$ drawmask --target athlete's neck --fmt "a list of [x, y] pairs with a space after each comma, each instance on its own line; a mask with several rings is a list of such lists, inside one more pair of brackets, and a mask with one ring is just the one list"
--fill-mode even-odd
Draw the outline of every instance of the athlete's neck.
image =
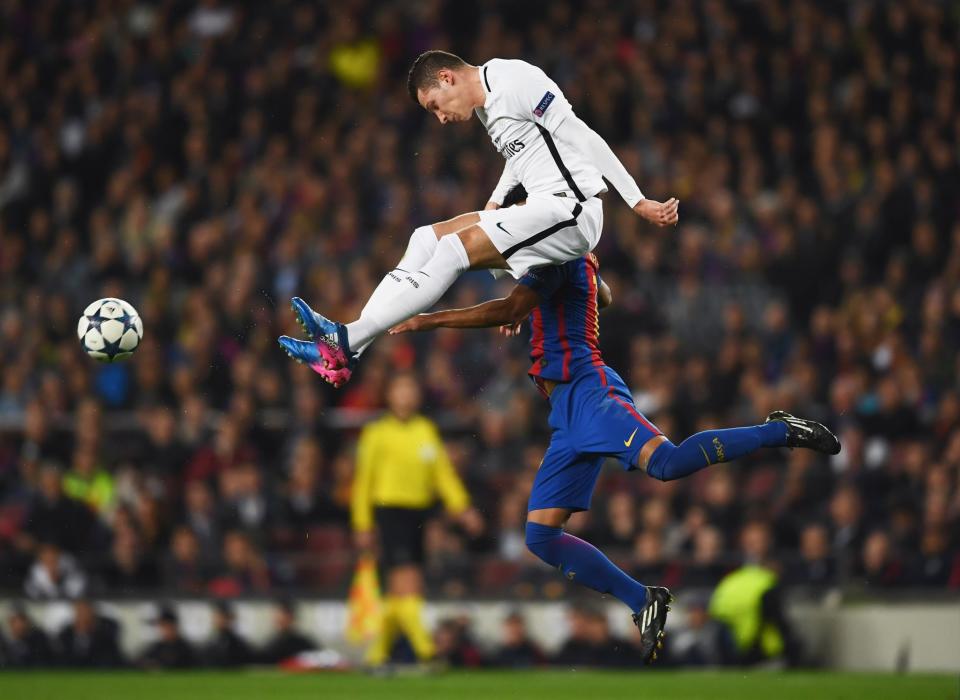
[[462, 71], [469, 87], [472, 105], [472, 109], [483, 108], [486, 101], [486, 93], [483, 87], [481, 73], [483, 67], [471, 65]]

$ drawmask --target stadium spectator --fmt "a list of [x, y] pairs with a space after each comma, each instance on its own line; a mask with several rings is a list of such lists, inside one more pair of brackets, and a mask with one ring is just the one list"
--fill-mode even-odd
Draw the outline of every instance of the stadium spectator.
[[498, 505], [499, 512], [497, 540], [497, 552], [499, 557], [508, 561], [520, 561], [528, 555], [523, 533], [524, 516], [526, 512], [527, 497], [524, 493], [514, 491], [506, 493], [502, 496]]
[[33, 623], [24, 607], [14, 605], [7, 618], [8, 633], [5, 639], [0, 639], [0, 665], [9, 668], [32, 668], [52, 665], [54, 658], [50, 642], [46, 634]]
[[213, 635], [202, 652], [202, 657], [205, 665], [222, 668], [227, 668], [241, 666], [250, 663], [255, 659], [254, 652], [247, 643], [234, 629], [235, 621], [235, 612], [233, 607], [228, 601], [217, 601], [213, 607]]
[[304, 535], [311, 527], [324, 524], [336, 523], [343, 524], [346, 520], [346, 514], [336, 506], [330, 497], [321, 487], [321, 471], [322, 461], [320, 444], [312, 437], [303, 437], [296, 442], [292, 453], [289, 470], [289, 478], [282, 494], [280, 506], [281, 536], [285, 543], [302, 542]]
[[741, 523], [742, 513], [739, 505], [736, 500], [737, 492], [733, 477], [728, 468], [715, 469], [707, 470], [706, 487], [704, 493], [704, 502], [710, 522], [715, 524], [724, 532], [730, 533], [739, 530]]
[[295, 629], [295, 608], [293, 602], [284, 599], [274, 602], [274, 632], [272, 637], [260, 652], [259, 657], [263, 663], [276, 664], [304, 652], [314, 651], [319, 648], [315, 642]]
[[[792, 667], [800, 664], [802, 651], [783, 609], [782, 589], [776, 572], [761, 563], [748, 563], [726, 575], [711, 595], [708, 611], [710, 617], [725, 625], [729, 630], [736, 646], [738, 663], [748, 664], [784, 662]], [[760, 547], [759, 540], [764, 536], [762, 527], [747, 526], [744, 532], [744, 548]]]
[[225, 533], [223, 543], [223, 569], [213, 577], [209, 584], [210, 592], [218, 596], [236, 596], [249, 593], [265, 593], [271, 588], [271, 574], [265, 559], [246, 533], [236, 530]]
[[697, 531], [694, 537], [692, 557], [690, 562], [683, 572], [683, 585], [696, 588], [713, 587], [718, 583], [729, 568], [723, 561], [723, 536], [716, 527], [706, 525]]
[[63, 491], [66, 496], [86, 504], [89, 508], [107, 520], [114, 503], [115, 487], [113, 476], [98, 463], [97, 453], [91, 445], [74, 449], [71, 469], [63, 476]]
[[169, 524], [164, 518], [160, 498], [145, 488], [141, 488], [136, 493], [133, 505], [133, 514], [134, 518], [132, 525], [143, 541], [145, 547], [152, 557], [155, 553], [167, 540]]
[[243, 427], [234, 419], [227, 415], [220, 423], [210, 445], [201, 446], [194, 454], [186, 468], [185, 477], [187, 481], [206, 480], [217, 476], [226, 470], [237, 467], [256, 458], [255, 449], [244, 441], [241, 431]]
[[[55, 461], [66, 457], [63, 443], [58, 437], [51, 425], [50, 416], [45, 412], [43, 403], [38, 400], [32, 400], [25, 404], [23, 411], [23, 432], [20, 438], [18, 448], [20, 458], [29, 463], [35, 464], [43, 460]], [[6, 342], [14, 343], [20, 321], [20, 317], [14, 312], [8, 312], [4, 318], [4, 329], [7, 333]]]
[[759, 520], [753, 520], [743, 527], [740, 538], [744, 563], [758, 565], [766, 563], [769, 559], [772, 542], [771, 529], [767, 523]]
[[684, 625], [670, 635], [666, 648], [667, 664], [679, 666], [721, 666], [733, 664], [737, 661], [737, 651], [732, 637], [728, 628], [711, 617], [708, 610], [709, 597], [700, 593], [684, 597], [684, 606], [687, 614]]
[[637, 506], [634, 494], [628, 491], [618, 491], [610, 495], [606, 505], [606, 517], [598, 532], [596, 540], [597, 545], [614, 550], [626, 550], [634, 547], [634, 538], [639, 528], [639, 520], [637, 514]]
[[690, 554], [695, 548], [695, 538], [703, 529], [709, 525], [706, 509], [701, 504], [692, 504], [683, 511], [683, 518], [674, 529], [667, 533], [664, 545], [666, 551], [672, 555], [683, 554]]
[[674, 576], [668, 576], [667, 567], [664, 557], [663, 548], [663, 540], [658, 532], [651, 530], [643, 530], [635, 537], [632, 555], [635, 563], [631, 570], [631, 575], [638, 581], [655, 581], [659, 584], [669, 587], [675, 583]]
[[87, 576], [80, 568], [73, 556], [61, 550], [59, 546], [51, 541], [38, 545], [36, 560], [30, 569], [24, 584], [24, 591], [30, 599], [74, 599], [86, 594], [88, 584]]
[[502, 627], [502, 639], [495, 652], [489, 659], [489, 663], [495, 666], [510, 668], [527, 668], [539, 666], [545, 663], [546, 656], [536, 643], [530, 639], [525, 619], [520, 611], [513, 611], [504, 620]]
[[174, 530], [171, 539], [170, 550], [167, 555], [163, 567], [163, 587], [182, 594], [199, 594], [206, 590], [209, 571], [207, 563], [202, 559], [199, 541], [191, 529], [186, 526], [180, 526]]
[[194, 648], [182, 637], [179, 627], [179, 620], [176, 611], [168, 605], [160, 605], [157, 616], [150, 621], [156, 626], [158, 639], [148, 646], [140, 656], [136, 662], [139, 667], [146, 669], [180, 669], [191, 668], [197, 665], [198, 657]]
[[509, 473], [514, 468], [516, 457], [523, 449], [522, 432], [523, 422], [511, 424], [511, 417], [504, 406], [483, 410], [479, 417], [479, 441], [477, 462], [474, 468], [475, 472], [490, 479], [495, 479]]
[[830, 553], [829, 535], [826, 527], [818, 522], [807, 525], [803, 530], [800, 539], [799, 555], [792, 565], [788, 567], [786, 578], [790, 583], [817, 588], [828, 587], [836, 581], [835, 561]]
[[90, 600], [80, 599], [73, 604], [73, 620], [62, 628], [57, 636], [57, 646], [58, 664], [75, 668], [112, 668], [124, 665], [124, 660], [119, 647], [119, 627], [113, 619], [98, 614]]
[[40, 469], [36, 494], [33, 497], [26, 516], [24, 530], [20, 539], [21, 547], [31, 551], [41, 542], [53, 543], [70, 552], [76, 552], [92, 542], [97, 534], [97, 530], [94, 517], [87, 506], [63, 494], [61, 469], [55, 464], [46, 462]]
[[832, 491], [833, 476], [829, 464], [804, 450], [794, 450], [789, 453], [786, 473], [781, 476], [778, 493], [769, 494], [769, 498], [773, 501], [772, 516], [775, 539], [780, 545], [795, 549], [801, 544], [802, 532], [810, 521], [823, 518], [823, 495]]
[[592, 610], [588, 617], [589, 638], [593, 648], [596, 665], [603, 667], [620, 667], [624, 668], [637, 667], [638, 651], [627, 641], [616, 638], [611, 632], [608, 617], [605, 610]]
[[637, 651], [629, 641], [617, 639], [611, 633], [606, 612], [584, 604], [574, 604], [568, 611], [570, 635], [562, 646], [550, 659], [551, 664], [572, 668], [611, 667], [631, 667], [637, 664]]
[[192, 481], [185, 488], [185, 511], [181, 518], [182, 522], [188, 527], [198, 540], [202, 554], [206, 561], [215, 561], [220, 553], [221, 526], [216, 513], [216, 503], [213, 498], [210, 488], [202, 481]]
[[100, 576], [103, 589], [119, 595], [134, 595], [156, 589], [160, 581], [159, 572], [149, 549], [138, 531], [131, 525], [125, 525], [115, 530], [110, 552], [110, 558], [101, 572]]
[[893, 551], [889, 536], [885, 532], [879, 530], [869, 533], [863, 544], [859, 565], [859, 570], [864, 582], [868, 587], [881, 589], [895, 586], [902, 582], [905, 576], [903, 565]]
[[277, 504], [270, 496], [270, 492], [264, 488], [260, 471], [255, 464], [247, 462], [219, 473], [219, 494], [222, 505], [219, 520], [226, 530], [240, 530], [258, 542], [262, 544], [278, 519]]
[[[177, 433], [177, 418], [170, 406], [160, 404], [145, 410], [140, 416], [143, 433], [141, 442], [133, 448], [137, 463], [146, 474], [171, 482], [170, 486], [176, 486], [176, 479], [180, 476], [188, 454]], [[137, 367], [155, 368], [152, 370], [160, 372], [159, 359], [152, 363], [145, 362]], [[163, 379], [162, 374], [155, 379], [148, 383], [161, 383]], [[138, 350], [142, 353], [147, 347]]]
[[571, 668], [590, 667], [602, 665], [605, 660], [601, 658], [603, 651], [596, 646], [591, 625], [591, 617], [595, 611], [583, 605], [572, 605], [567, 613], [569, 632], [566, 641], [550, 659], [552, 664]]
[[942, 587], [948, 584], [954, 576], [960, 575], [960, 554], [950, 549], [948, 534], [942, 529], [934, 525], [924, 530], [921, 538], [919, 552], [913, 563], [913, 568], [911, 572], [912, 582], [923, 586], [934, 587]]
[[842, 486], [835, 492], [829, 504], [829, 508], [832, 530], [832, 538], [831, 547], [833, 551], [840, 559], [841, 565], [849, 567], [849, 560], [860, 547], [864, 536], [862, 518], [862, 508], [860, 496], [853, 486]]
[[470, 556], [463, 538], [450, 528], [444, 520], [432, 517], [424, 526], [424, 550], [425, 562], [424, 573], [429, 588], [439, 587], [448, 597], [463, 598], [467, 593], [472, 570]]
[[453, 668], [475, 668], [481, 666], [483, 662], [483, 657], [479, 648], [473, 641], [469, 632], [468, 621], [462, 618], [447, 618], [439, 621], [434, 632], [435, 658]]

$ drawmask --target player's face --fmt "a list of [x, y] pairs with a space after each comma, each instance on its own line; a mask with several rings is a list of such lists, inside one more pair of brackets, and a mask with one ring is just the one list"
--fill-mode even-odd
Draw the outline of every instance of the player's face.
[[451, 71], [441, 70], [438, 74], [438, 85], [418, 90], [418, 99], [421, 105], [438, 119], [441, 124], [456, 122], [468, 121], [472, 115], [472, 107], [467, 83], [462, 80], [458, 80], [456, 74]]

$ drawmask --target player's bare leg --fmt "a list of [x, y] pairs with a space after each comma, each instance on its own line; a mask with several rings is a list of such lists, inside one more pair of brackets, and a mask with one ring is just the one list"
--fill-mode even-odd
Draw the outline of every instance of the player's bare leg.
[[[480, 217], [477, 212], [469, 212], [435, 224], [432, 227], [436, 235], [437, 240], [444, 236], [461, 231], [472, 225], [479, 223]], [[423, 263], [427, 262], [424, 259]]]

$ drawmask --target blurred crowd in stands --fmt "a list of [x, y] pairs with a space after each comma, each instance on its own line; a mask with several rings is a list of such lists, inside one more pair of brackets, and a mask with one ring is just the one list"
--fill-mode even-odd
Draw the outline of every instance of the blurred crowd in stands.
[[[137, 654], [123, 652], [121, 627], [108, 610], [84, 598], [74, 602], [71, 618], [50, 634], [21, 605], [12, 608], [4, 621], [8, 632], [0, 635], [0, 670], [50, 667], [176, 669], [204, 667], [221, 668], [279, 664], [286, 668], [341, 668], [350, 662], [333, 650], [322, 651], [321, 643], [298, 629], [295, 604], [281, 599], [273, 604], [272, 634], [263, 645], [252, 644], [238, 628], [236, 610], [227, 600], [213, 604], [213, 624], [208, 638], [198, 643], [185, 638], [179, 615], [172, 606], [160, 605], [155, 616], [141, 621], [155, 628], [150, 640]], [[629, 668], [637, 665], [639, 634], [632, 626], [628, 639], [613, 635], [605, 610], [581, 602], [568, 607], [564, 642], [549, 654], [530, 635], [528, 621], [519, 610], [509, 613], [502, 622], [495, 644], [482, 646], [472, 632], [470, 618], [465, 615], [441, 618], [433, 632], [437, 651], [433, 666], [460, 668], [490, 667], [527, 668], [554, 665], [570, 668], [599, 667]], [[702, 601], [690, 598], [687, 623], [668, 644], [660, 665], [709, 666], [729, 665], [742, 662], [729, 631], [710, 618]], [[412, 651], [401, 637], [394, 650], [393, 658], [398, 664], [415, 660]]]
[[[485, 331], [450, 331], [378, 340], [348, 386], [336, 392], [280, 352], [275, 336], [298, 331], [287, 300], [296, 293], [335, 318], [353, 319], [377, 279], [398, 260], [414, 227], [484, 206], [503, 165], [478, 123], [441, 127], [405, 95], [405, 72], [420, 50], [445, 47], [478, 64], [492, 57], [519, 57], [538, 64], [559, 83], [580, 115], [612, 144], [649, 197], [679, 197], [681, 222], [673, 231], [648, 228], [614, 195], [606, 198], [606, 228], [597, 252], [615, 303], [600, 319], [603, 354], [633, 388], [638, 405], [674, 442], [701, 428], [756, 422], [776, 408], [824, 421], [840, 435], [845, 449], [831, 460], [803, 451], [773, 452], [665, 484], [610, 466], [589, 512], [570, 522], [642, 580], [675, 587], [710, 587], [742, 561], [774, 563], [783, 582], [821, 589], [833, 586], [960, 588], [960, 23], [946, 3], [794, 0], [477, 3], [276, 0], [268, 3], [11, 0], [0, 5], [0, 288], [0, 591], [37, 599], [87, 596], [320, 594], [342, 594], [352, 566], [347, 514], [357, 428], [382, 408], [384, 382], [398, 368], [414, 368], [455, 463], [487, 521], [486, 534], [471, 539], [439, 516], [426, 527], [428, 585], [447, 596], [559, 597], [570, 589], [524, 552], [525, 492], [548, 441], [545, 403], [526, 379], [525, 343]], [[101, 366], [82, 354], [74, 330], [84, 306], [103, 295], [129, 300], [145, 319], [144, 343], [128, 363]], [[471, 272], [441, 302], [459, 307], [506, 291], [489, 275]]]
[[25, 668], [57, 666], [79, 668], [115, 668], [130, 665], [146, 669], [190, 668], [204, 666], [225, 668], [256, 664], [276, 664], [319, 649], [317, 643], [296, 629], [296, 608], [288, 599], [275, 602], [272, 637], [260, 648], [253, 647], [235, 630], [235, 611], [227, 601], [220, 601], [214, 605], [212, 633], [206, 644], [196, 645], [186, 640], [181, 631], [179, 615], [171, 605], [160, 605], [155, 616], [143, 622], [155, 626], [154, 640], [131, 659], [121, 649], [121, 629], [118, 622], [86, 598], [74, 601], [72, 618], [52, 635], [45, 632], [22, 606], [13, 607], [6, 619], [8, 634], [0, 637], [0, 667]]

